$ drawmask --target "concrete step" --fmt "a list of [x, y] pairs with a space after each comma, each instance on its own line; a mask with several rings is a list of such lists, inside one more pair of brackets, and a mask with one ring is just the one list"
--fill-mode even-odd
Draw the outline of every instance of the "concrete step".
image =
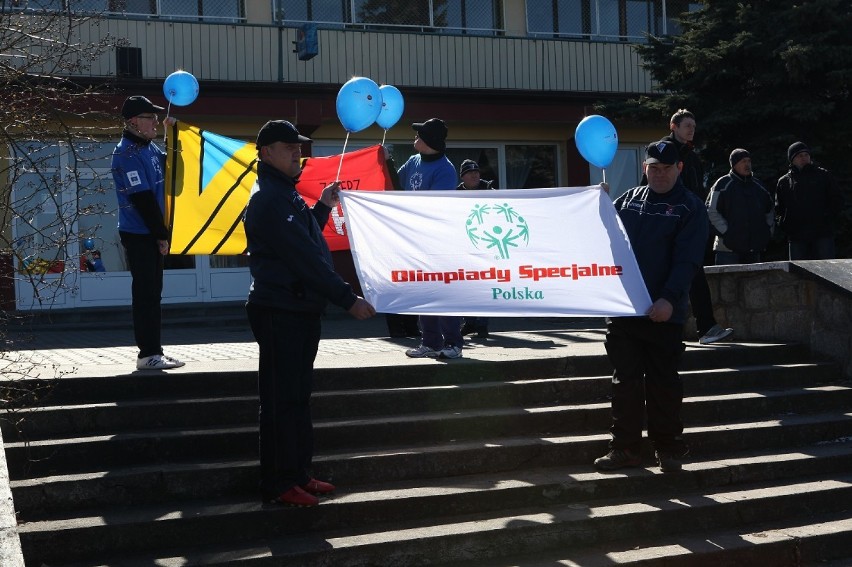
[[[621, 475], [595, 473], [586, 463], [529, 470], [491, 471], [452, 478], [388, 480], [376, 486], [376, 478], [363, 479], [361, 484], [340, 485], [332, 502], [374, 502], [381, 510], [370, 517], [387, 517], [386, 503], [394, 503], [402, 499], [437, 498], [435, 507], [445, 507], [465, 495], [475, 499], [485, 490], [495, 490], [498, 498], [492, 501], [493, 494], [477, 504], [502, 506], [509, 501], [504, 490], [525, 488], [518, 498], [519, 503], [531, 497], [525, 490], [532, 490], [543, 495], [570, 490], [576, 491], [576, 496], [632, 494], [641, 489], [642, 483], [653, 482], [645, 490], [666, 490], [670, 482], [706, 486], [752, 481], [762, 478], [783, 478], [849, 470], [852, 459], [852, 442], [813, 445], [806, 449], [710, 454], [691, 458], [685, 468], [691, 476], [660, 477], [644, 469], [625, 469]], [[141, 467], [94, 473], [12, 481], [16, 507], [23, 521], [58, 520], [87, 515], [95, 517], [103, 514], [103, 509], [121, 503], [126, 513], [141, 507], [152, 508], [167, 503], [229, 501], [256, 505], [257, 461], [173, 464], [162, 467]], [[424, 510], [431, 506], [425, 499], [416, 506]]]
[[[344, 527], [326, 526], [318, 516], [323, 507], [307, 510], [295, 510], [228, 503], [201, 508], [140, 510], [136, 522], [122, 514], [79, 519], [71, 523], [60, 520], [28, 523], [21, 525], [22, 544], [28, 557], [53, 564], [89, 558], [115, 565], [178, 565], [179, 558], [187, 564], [223, 565], [238, 557], [246, 565], [288, 564], [299, 565], [413, 565], [442, 564], [475, 559], [492, 563], [512, 555], [539, 555], [543, 549], [577, 549], [605, 544], [625, 537], [647, 539], [714, 530], [723, 525], [726, 530], [765, 522], [768, 508], [777, 522], [801, 517], [804, 509], [809, 515], [840, 513], [852, 497], [852, 474], [836, 473], [743, 484], [689, 487], [691, 471], [678, 475], [653, 475], [665, 480], [658, 483], [658, 492], [625, 493], [616, 497], [599, 498], [587, 493], [537, 487], [518, 491], [527, 495], [483, 494], [481, 500], [494, 502], [492, 509], [469, 512], [453, 504], [463, 499], [447, 490], [444, 498], [451, 506], [424, 510], [405, 502], [396, 502], [402, 518], [381, 518], [379, 524], [353, 501], [347, 514], [344, 495], [327, 503], [327, 509], [340, 499], [337, 519]], [[240, 534], [250, 539], [241, 542], [229, 527], [240, 521]], [[228, 524], [204, 520], [230, 512]], [[190, 538], [196, 546], [185, 545]], [[154, 545], [160, 552], [149, 552]]]
[[[9, 321], [9, 330], [13, 332], [70, 331], [95, 328], [110, 329], [126, 329], [132, 327], [131, 306], [120, 307], [91, 307], [84, 309], [56, 309], [12, 312]], [[248, 325], [244, 301], [230, 302], [171, 304], [163, 304], [161, 308], [163, 326], [205, 326]]]
[[[10, 422], [25, 417], [25, 426], [4, 429], [13, 495], [28, 565], [66, 565], [461, 565], [477, 560], [482, 565], [571, 564], [572, 558], [598, 557], [597, 549], [620, 551], [650, 549], [677, 565], [676, 542], [700, 541], [700, 537], [767, 539], [765, 557], [774, 559], [790, 542], [772, 529], [801, 534], [806, 524], [826, 525], [807, 542], [814, 558], [836, 559], [852, 554], [822, 550], [833, 541], [827, 529], [848, 530], [843, 520], [852, 508], [852, 385], [839, 380], [835, 366], [812, 362], [801, 345], [731, 345], [715, 348], [689, 348], [684, 357], [686, 436], [694, 457], [681, 474], [661, 474], [646, 449], [646, 466], [606, 475], [595, 472], [590, 463], [608, 449], [610, 366], [604, 355], [565, 356], [560, 358], [493, 362], [480, 361], [320, 370], [316, 374], [314, 475], [336, 483], [340, 491], [317, 508], [295, 509], [259, 504], [257, 490], [256, 376], [253, 372], [69, 378], [47, 383], [51, 388], [38, 411], [12, 411], [0, 417]], [[754, 545], [731, 553], [745, 558]], [[693, 543], [698, 561], [704, 549]]]
[[[558, 377], [602, 377], [611, 375], [612, 368], [605, 355], [571, 355], [569, 348], [565, 357], [539, 358], [529, 360], [483, 361], [468, 359], [453, 361], [452, 365], [439, 364], [388, 366], [367, 366], [356, 368], [323, 368], [315, 370], [314, 388], [316, 393], [331, 391], [385, 390], [398, 388], [454, 386], [487, 382], [537, 380]], [[131, 400], [156, 400], [199, 397], [199, 393], [209, 393], [215, 396], [255, 395], [257, 390], [257, 372], [201, 372], [197, 373], [165, 374], [135, 373], [118, 376], [96, 377], [74, 375], [52, 380], [28, 379], [26, 385], [32, 396], [21, 396], [23, 407], [120, 402]], [[720, 369], [732, 380], [741, 373], [740, 368], [811, 364], [807, 350], [800, 344], [730, 344], [721, 349], [689, 347], [683, 357], [683, 372]], [[744, 374], [741, 386], [747, 387], [749, 376]]]
[[[607, 431], [611, 411], [608, 401], [584, 404], [529, 407], [492, 408], [459, 412], [436, 411], [426, 414], [391, 415], [373, 418], [321, 420], [314, 421], [315, 443], [327, 453], [369, 447], [373, 448], [428, 445], [476, 441], [504, 437], [552, 437], [589, 432]], [[95, 434], [70, 438], [56, 437], [40, 440], [5, 443], [10, 477], [16, 480], [26, 474], [45, 475], [53, 471], [80, 472], [152, 462], [209, 458], [251, 458], [258, 431], [249, 410], [242, 423], [233, 423], [230, 416], [217, 427], [146, 428], [126, 431], [99, 431]], [[852, 403], [852, 388], [841, 385], [830, 385], [821, 387], [686, 398], [684, 405], [687, 425], [726, 423], [733, 427], [738, 420], [750, 421], [753, 415], [776, 416], [782, 419], [812, 411], [844, 410]]]
[[[512, 437], [416, 446], [408, 445], [354, 452], [324, 453], [315, 458], [314, 467], [317, 475], [344, 486], [369, 484], [379, 477], [388, 482], [404, 482], [492, 473], [514, 474], [528, 467], [548, 467], [572, 465], [588, 468], [595, 458], [605, 453], [608, 434], [588, 434], [538, 438]], [[17, 509], [22, 518], [76, 506], [115, 502], [136, 504], [217, 496], [227, 497], [249, 495], [255, 499], [259, 479], [256, 459], [252, 455], [243, 460], [175, 460], [154, 464], [105, 468], [87, 472], [37, 475], [13, 480], [11, 484]], [[787, 417], [783, 422], [776, 420], [686, 428], [693, 454], [698, 460], [737, 451], [754, 451], [755, 446], [783, 450], [785, 442], [811, 447], [810, 452], [821, 448], [820, 443], [830, 451], [834, 444], [844, 448], [844, 440], [852, 437], [852, 420], [837, 413]], [[653, 455], [645, 455], [645, 463], [653, 463]]]
[[535, 556], [509, 557], [487, 562], [466, 561], [448, 567], [552, 567], [556, 565], [573, 565], [587, 567], [610, 567], [614, 565], [641, 565], [645, 567], [739, 567], [747, 565], [782, 567], [849, 567], [852, 563], [852, 521], [847, 510], [831, 513], [816, 513], [804, 524], [794, 521], [768, 522], [738, 530], [721, 529], [709, 532], [663, 535], [650, 539], [628, 539], [602, 547], [574, 551], [550, 552]]
[[[576, 404], [591, 401], [606, 401], [610, 392], [610, 375], [591, 377], [564, 377], [461, 384], [450, 386], [413, 386], [406, 388], [330, 391], [320, 391], [312, 399], [312, 412], [316, 420], [373, 416], [400, 416], [440, 411], [453, 412], [492, 408], [521, 408], [561, 402]], [[32, 409], [0, 411], [0, 425], [6, 442], [39, 440], [73, 431], [80, 435], [91, 435], [101, 432], [115, 433], [133, 431], [143, 422], [150, 428], [203, 427], [222, 423], [221, 415], [227, 415], [231, 424], [252, 424], [257, 422], [257, 396], [251, 395], [162, 400], [152, 399], [39, 407]], [[836, 368], [828, 363], [744, 366], [737, 369], [689, 371], [682, 373], [686, 395], [697, 396], [727, 391], [734, 386], [742, 391], [755, 387], [779, 390], [800, 384], [805, 376], [815, 387], [822, 382], [842, 396], [849, 390], [835, 383]], [[757, 390], [753, 396], [764, 396]]]

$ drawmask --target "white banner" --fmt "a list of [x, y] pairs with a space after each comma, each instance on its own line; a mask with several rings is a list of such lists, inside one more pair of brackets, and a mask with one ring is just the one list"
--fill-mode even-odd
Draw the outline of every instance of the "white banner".
[[624, 230], [610, 199], [597, 187], [484, 191], [435, 191], [341, 192], [351, 249], [365, 298], [381, 313], [477, 316], [606, 316], [643, 315], [652, 305]]

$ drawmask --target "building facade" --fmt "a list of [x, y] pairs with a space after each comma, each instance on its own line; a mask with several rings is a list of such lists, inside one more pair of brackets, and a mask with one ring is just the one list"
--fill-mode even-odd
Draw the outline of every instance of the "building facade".
[[[586, 163], [576, 150], [572, 136], [579, 121], [601, 100], [654, 93], [654, 85], [631, 44], [644, 41], [646, 31], [656, 35], [678, 34], [675, 19], [681, 12], [698, 9], [699, 4], [673, 0], [224, 0], [41, 0], [9, 8], [23, 13], [63, 9], [100, 16], [80, 28], [80, 41], [95, 42], [104, 37], [122, 38], [121, 45], [102, 54], [86, 69], [67, 73], [76, 81], [109, 83], [117, 88], [103, 109], [116, 115], [115, 130], [90, 143], [86, 172], [59, 189], [33, 221], [12, 223], [10, 238], [23, 248], [10, 267], [17, 285], [0, 288], [5, 305], [21, 310], [121, 305], [130, 303], [130, 280], [115, 226], [115, 200], [109, 168], [111, 152], [120, 135], [119, 105], [128, 94], [141, 94], [166, 107], [162, 81], [178, 68], [190, 72], [200, 81], [200, 96], [190, 106], [168, 108], [169, 115], [232, 138], [251, 140], [267, 119], [287, 119], [316, 141], [308, 151], [317, 156], [341, 153], [346, 133], [336, 116], [335, 99], [340, 86], [355, 75], [398, 87], [405, 99], [403, 119], [386, 132], [375, 125], [349, 137], [347, 150], [385, 142], [399, 167], [413, 151], [413, 122], [439, 116], [449, 125], [448, 156], [457, 166], [466, 157], [478, 161], [486, 179], [495, 179], [500, 188], [575, 186], [599, 182], [602, 171]], [[250, 279], [244, 256], [169, 256], [163, 298], [165, 304], [244, 300]], [[35, 225], [49, 224], [63, 206], [75, 206], [93, 213], [79, 216], [68, 230], [74, 236], [38, 276], [45, 288], [61, 277], [61, 290], [46, 303], [20, 262]], [[643, 145], [668, 133], [666, 123], [651, 131], [617, 123], [620, 144], [615, 160], [606, 173], [615, 194], [638, 183]], [[60, 144], [39, 141], [48, 147], [57, 173], [74, 166], [72, 153]], [[9, 189], [15, 198], [34, 197], [47, 189], [36, 182], [23, 183], [19, 180]], [[83, 272], [77, 259], [98, 250], [105, 272]], [[335, 260], [344, 275], [351, 276], [351, 259], [338, 253]]]

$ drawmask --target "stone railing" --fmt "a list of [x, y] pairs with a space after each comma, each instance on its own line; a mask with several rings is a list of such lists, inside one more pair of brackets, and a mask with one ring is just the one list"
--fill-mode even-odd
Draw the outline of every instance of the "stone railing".
[[[781, 341], [798, 342], [808, 345], [815, 356], [836, 361], [840, 366], [846, 378], [852, 378], [852, 259], [762, 263], [750, 265], [715, 266], [705, 268], [713, 300], [716, 319], [721, 325], [735, 328], [734, 341]], [[687, 336], [694, 335], [694, 320], [688, 323]]]

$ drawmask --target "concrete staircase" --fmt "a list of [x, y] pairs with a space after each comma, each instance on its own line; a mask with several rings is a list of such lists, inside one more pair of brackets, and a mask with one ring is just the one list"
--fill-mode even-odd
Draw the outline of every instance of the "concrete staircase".
[[646, 454], [647, 467], [607, 475], [595, 472], [590, 463], [606, 451], [609, 412], [610, 366], [603, 355], [499, 362], [474, 361], [317, 371], [314, 404], [317, 448], [315, 475], [338, 484], [338, 493], [311, 510], [260, 505], [257, 492], [255, 374], [235, 373], [63, 378], [35, 410], [4, 412], [2, 424], [19, 530], [27, 565], [183, 566], [187, 565], [410, 566], [414, 565], [591, 566], [622, 564], [661, 565], [850, 565], [852, 556], [852, 385], [842, 382], [834, 365], [810, 361], [809, 352], [797, 345], [767, 344], [688, 349], [684, 359], [685, 415], [693, 458], [681, 473], [662, 475]]

